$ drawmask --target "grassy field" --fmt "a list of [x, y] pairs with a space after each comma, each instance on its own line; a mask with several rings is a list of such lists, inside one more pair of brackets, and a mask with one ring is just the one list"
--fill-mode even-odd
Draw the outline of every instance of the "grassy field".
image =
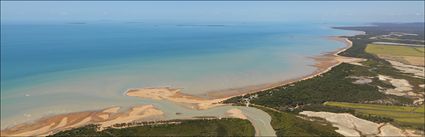
[[97, 125], [90, 125], [83, 127], [60, 132], [51, 136], [124, 136], [122, 137], [129, 136], [254, 136], [255, 132], [254, 128], [248, 120], [237, 119], [233, 118], [227, 118], [225, 119], [201, 120], [180, 120], [181, 124], [166, 124], [148, 125], [131, 127], [119, 129], [115, 129], [111, 128], [98, 132], [96, 131]]
[[418, 50], [423, 53], [424, 51], [425, 53], [425, 48], [415, 48]]
[[405, 127], [419, 128], [423, 127], [425, 119], [424, 116], [425, 115], [424, 110], [424, 105], [418, 107], [400, 106], [379, 105], [375, 104], [363, 104], [355, 103], [335, 102], [327, 102], [323, 105], [332, 106], [355, 109], [354, 110], [359, 113], [379, 116], [386, 117], [394, 119], [395, 124], [398, 125]]
[[363, 104], [355, 103], [337, 102], [325, 102], [324, 105], [335, 106], [339, 107], [343, 107], [357, 109], [364, 109], [383, 110], [399, 111], [404, 112], [412, 112], [423, 113], [424, 111], [423, 105], [422, 107], [418, 107], [400, 106], [383, 105], [373, 104]]
[[381, 55], [398, 56], [411, 56], [420, 57], [424, 57], [424, 47], [418, 47], [400, 46], [386, 45], [368, 44], [368, 45], [365, 50], [367, 52], [373, 54]]

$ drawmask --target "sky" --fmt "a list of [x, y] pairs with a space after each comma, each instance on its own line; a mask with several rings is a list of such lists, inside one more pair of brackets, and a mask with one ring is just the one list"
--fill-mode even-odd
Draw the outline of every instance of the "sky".
[[307, 21], [314, 22], [424, 22], [424, 1], [345, 1], [318, 1], [314, 2], [308, 1], [270, 1], [266, 2], [256, 1], [234, 1], [230, 2], [222, 1], [161, 1], [154, 2], [148, 1], [80, 1], [1, 1], [1, 22], [51, 22], [100, 21], [104, 20], [113, 21], [175, 21], [198, 22], [248, 22], [252, 21], [265, 22], [303, 22]]

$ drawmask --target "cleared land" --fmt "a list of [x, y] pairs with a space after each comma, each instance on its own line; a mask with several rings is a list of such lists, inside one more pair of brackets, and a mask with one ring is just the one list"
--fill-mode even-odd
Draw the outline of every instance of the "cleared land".
[[368, 45], [366, 48], [366, 52], [374, 54], [381, 54], [397, 56], [414, 56], [423, 57], [424, 55], [424, 47], [416, 47], [404, 46], [384, 45], [372, 44], [368, 44]]
[[408, 64], [415, 65], [423, 66], [424, 64], [424, 47], [400, 46], [402, 45], [388, 45], [372, 44], [368, 44], [365, 50], [366, 52], [377, 55], [385, 59], [393, 60], [406, 63]]
[[424, 125], [424, 105], [416, 107], [406, 106], [381, 105], [375, 104], [363, 104], [357, 103], [335, 102], [325, 102], [324, 105], [331, 106], [354, 109], [357, 112], [364, 114], [373, 115], [391, 118], [394, 119], [395, 124], [403, 126], [412, 127], [420, 127]]

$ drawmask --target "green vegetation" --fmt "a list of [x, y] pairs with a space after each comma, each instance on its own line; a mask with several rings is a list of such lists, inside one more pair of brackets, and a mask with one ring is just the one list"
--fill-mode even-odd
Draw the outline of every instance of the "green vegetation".
[[399, 126], [423, 129], [424, 127], [425, 120], [424, 115], [424, 105], [416, 107], [408, 106], [394, 106], [390, 105], [368, 104], [348, 103], [344, 102], [327, 102], [323, 105], [330, 106], [334, 106], [338, 107], [354, 109], [356, 112], [365, 115], [369, 115], [385, 117], [389, 118], [394, 119], [395, 125], [399, 125]]
[[295, 114], [273, 110], [265, 107], [257, 106], [256, 107], [268, 113], [272, 118], [271, 124], [276, 133], [277, 136], [325, 136], [329, 137], [330, 136], [343, 136], [338, 133], [334, 131], [338, 128], [332, 127], [331, 123], [324, 122], [326, 121], [319, 119], [314, 120], [316, 121], [311, 121], [303, 119], [299, 117]]
[[365, 50], [366, 50], [366, 52], [378, 55], [382, 55], [401, 56], [411, 56], [424, 57], [424, 48], [422, 47], [401, 46], [389, 45], [382, 45], [372, 44], [368, 44]]
[[[90, 125], [57, 133], [51, 136], [254, 136], [255, 132], [254, 128], [248, 120], [237, 119], [233, 118], [227, 118], [223, 119], [201, 120], [184, 120], [168, 121], [168, 123], [158, 124], [150, 124], [119, 129], [110, 128], [98, 132], [96, 131], [97, 127], [96, 125]], [[180, 123], [178, 124], [172, 124], [175, 123]]]
[[421, 47], [423, 48], [417, 48], [415, 49], [420, 51], [418, 52], [422, 52], [423, 55], [425, 51], [425, 48]]
[[258, 97], [251, 99], [251, 103], [269, 107], [284, 111], [291, 109], [296, 106], [302, 109], [306, 110], [304, 106], [314, 104], [321, 104], [327, 101], [350, 102], [357, 103], [361, 103], [369, 101], [382, 100], [392, 101], [395, 104], [406, 104], [411, 102], [411, 100], [403, 97], [388, 95], [379, 92], [377, 86], [380, 85], [389, 86], [389, 85], [380, 81], [379, 80], [368, 84], [353, 84], [353, 79], [346, 77], [353, 76], [375, 76], [375, 73], [367, 67], [348, 64], [344, 63], [335, 67], [330, 71], [321, 75], [321, 76], [298, 82], [294, 84], [275, 88], [266, 91], [233, 98], [224, 102], [227, 103], [232, 103], [243, 102], [243, 98], [255, 95]]
[[[389, 105], [371, 104], [361, 104], [355, 103], [337, 102], [325, 102], [324, 105], [341, 107], [357, 109], [364, 109], [383, 110], [399, 111], [404, 112], [415, 112], [419, 113], [424, 112], [423, 105], [418, 107], [408, 106], [399, 106]], [[421, 108], [423, 109], [420, 109]]]

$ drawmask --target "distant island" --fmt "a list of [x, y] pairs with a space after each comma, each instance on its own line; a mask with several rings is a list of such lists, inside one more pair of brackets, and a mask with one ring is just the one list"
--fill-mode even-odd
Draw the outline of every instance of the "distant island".
[[70, 22], [67, 24], [74, 24], [78, 25], [87, 24], [86, 22]]
[[189, 27], [203, 27], [201, 26], [208, 27], [224, 27], [229, 25], [214, 24], [201, 25], [197, 25], [185, 24], [179, 24], [181, 25], [177, 25], [175, 26]]

